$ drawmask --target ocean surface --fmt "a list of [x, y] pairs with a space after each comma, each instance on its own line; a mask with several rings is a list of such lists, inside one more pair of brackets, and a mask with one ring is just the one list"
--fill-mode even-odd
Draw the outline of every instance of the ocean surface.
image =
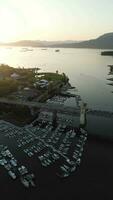
[[31, 51], [27, 51], [22, 48], [18, 47], [8, 48], [2, 48], [1, 46], [0, 51], [0, 63], [2, 63], [10, 65], [16, 67], [20, 66], [21, 67], [37, 67], [41, 68], [41, 71], [50, 71], [54, 72], [57, 70], [61, 73], [66, 73], [70, 79], [70, 83], [77, 88], [83, 100], [89, 104], [87, 105], [91, 108], [99, 109], [104, 110], [108, 110], [113, 111], [113, 87], [109, 85], [107, 85], [111, 82], [106, 79], [111, 77], [107, 74], [109, 74], [109, 69], [108, 65], [113, 64], [113, 57], [102, 56], [100, 55], [101, 51], [102, 50], [90, 49], [60, 49], [60, 52], [55, 52], [55, 48], [48, 48], [47, 50], [43, 50], [40, 48], [30, 48]]

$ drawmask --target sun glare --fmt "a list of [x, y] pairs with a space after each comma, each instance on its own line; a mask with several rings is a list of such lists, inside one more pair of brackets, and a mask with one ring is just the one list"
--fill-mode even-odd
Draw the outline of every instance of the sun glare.
[[4, 8], [0, 9], [0, 42], [5, 42], [15, 39], [16, 36], [19, 31], [19, 27], [17, 25], [18, 23], [16, 22], [17, 20], [14, 14], [12, 13], [11, 12], [11, 11], [6, 8], [2, 9]]

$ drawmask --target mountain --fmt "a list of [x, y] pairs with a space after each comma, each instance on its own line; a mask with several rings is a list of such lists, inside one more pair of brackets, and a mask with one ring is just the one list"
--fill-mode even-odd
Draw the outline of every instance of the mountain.
[[43, 45], [44, 47], [43, 42], [36, 40], [32, 41], [34, 40], [23, 40], [21, 41], [13, 42], [4, 44], [10, 46], [16, 46], [29, 47], [43, 47]]
[[53, 46], [59, 48], [61, 48], [59, 47], [68, 48], [90, 48], [105, 49], [113, 49], [113, 32], [111, 33], [107, 33], [95, 39], [85, 41], [76, 43], [72, 43], [66, 44], [67, 43], [57, 44]]
[[53, 47], [54, 45], [67, 44], [73, 43], [71, 44], [78, 42], [76, 41], [69, 40], [63, 41], [47, 41], [33, 40], [22, 40], [20, 41], [8, 43], [0, 43], [0, 45], [5, 46], [14, 46], [29, 47]]
[[79, 42], [75, 41], [68, 40], [66, 41], [48, 41], [32, 40], [25, 40], [9, 43], [2, 44], [2, 45], [13, 46], [19, 46], [26, 47], [24, 46], [35, 47], [44, 47], [48, 48], [46, 47], [57, 48], [86, 48], [109, 49], [113, 49], [113, 32], [109, 33], [107, 33], [95, 39], [84, 41]]

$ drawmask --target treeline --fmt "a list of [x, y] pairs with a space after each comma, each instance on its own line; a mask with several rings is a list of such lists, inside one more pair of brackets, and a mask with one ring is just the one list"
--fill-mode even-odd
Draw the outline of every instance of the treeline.
[[1, 64], [0, 67], [0, 75], [4, 76], [3, 77], [3, 79], [8, 78], [12, 77], [11, 76], [11, 74], [16, 73], [19, 75], [20, 75], [21, 82], [22, 80], [24, 81], [33, 82], [35, 79], [35, 74], [34, 70], [32, 70], [29, 68], [19, 68], [21, 67], [17, 68], [15, 68], [8, 66], [10, 65]]
[[0, 80], [0, 97], [5, 96], [13, 92], [17, 91], [18, 87], [18, 81], [9, 79], [10, 80], [6, 79], [3, 79], [5, 80]]

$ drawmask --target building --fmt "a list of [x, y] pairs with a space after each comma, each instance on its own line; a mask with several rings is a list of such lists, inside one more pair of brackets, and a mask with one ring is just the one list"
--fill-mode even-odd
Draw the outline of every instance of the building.
[[20, 75], [16, 73], [12, 73], [14, 74], [11, 74], [11, 78], [15, 80], [16, 80], [20, 79]]

